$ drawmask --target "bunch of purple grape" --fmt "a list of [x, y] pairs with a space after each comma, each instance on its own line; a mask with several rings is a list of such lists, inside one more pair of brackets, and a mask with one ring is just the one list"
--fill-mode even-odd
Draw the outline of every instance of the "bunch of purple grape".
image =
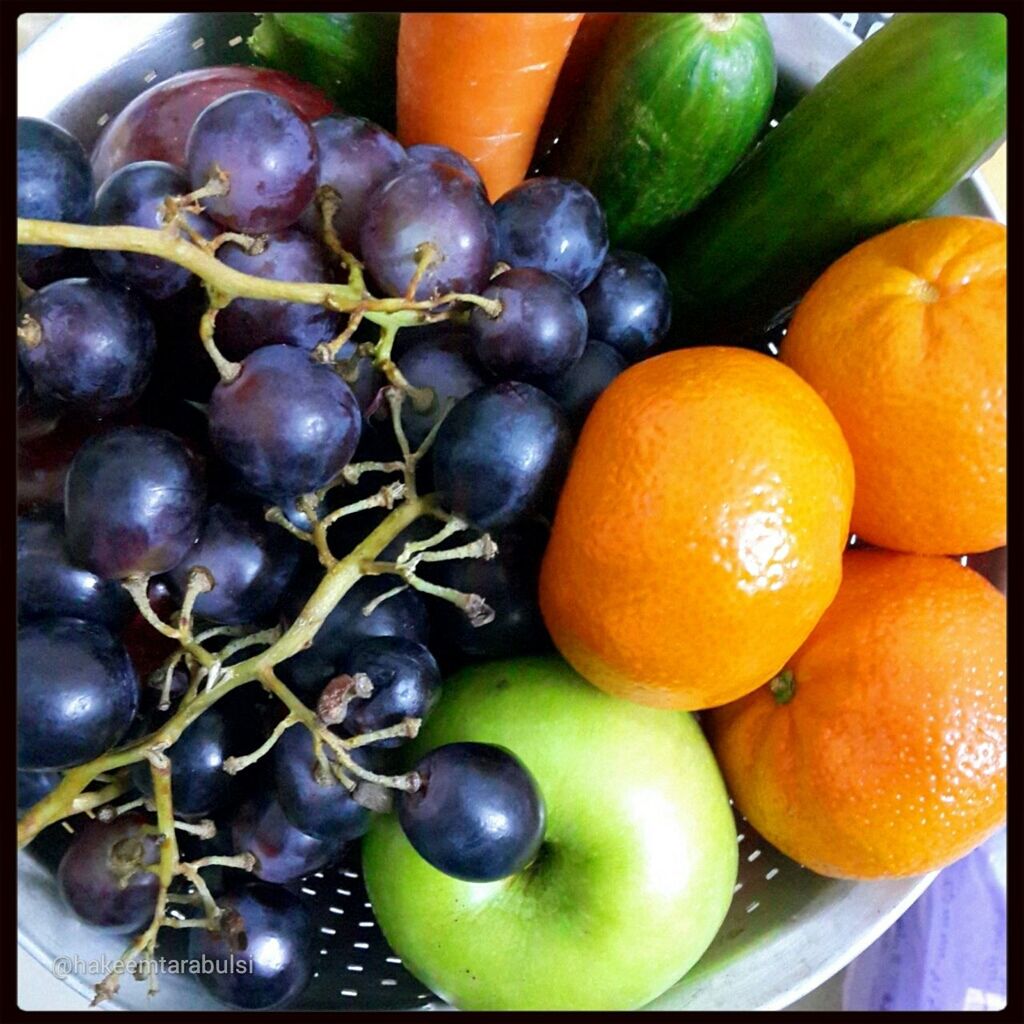
[[[341, 599], [307, 647], [276, 667], [280, 679], [312, 707], [337, 676], [368, 677], [374, 692], [351, 702], [338, 732], [355, 736], [428, 715], [440, 696], [442, 673], [466, 661], [542, 651], [549, 645], [536, 604], [536, 583], [550, 515], [585, 415], [612, 378], [659, 342], [670, 324], [666, 280], [653, 264], [632, 252], [609, 252], [603, 213], [590, 193], [574, 181], [531, 178], [491, 205], [471, 164], [442, 146], [403, 147], [383, 129], [358, 117], [330, 114], [309, 123], [286, 88], [230, 90], [196, 112], [196, 92], [217, 86], [209, 70], [198, 81], [144, 96], [111, 124], [91, 163], [78, 141], [56, 125], [26, 117], [18, 121], [18, 214], [27, 219], [164, 230], [209, 246], [223, 266], [266, 281], [344, 282], [349, 271], [324, 242], [331, 237], [362, 263], [375, 293], [430, 304], [451, 318], [398, 332], [393, 363], [417, 399], [401, 405], [401, 427], [415, 448], [448, 411], [416, 476], [464, 526], [492, 532], [498, 557], [432, 562], [423, 571], [436, 586], [480, 596], [495, 616], [476, 628], [458, 608], [407, 588], [381, 601], [394, 579], [366, 575]], [[22, 489], [18, 530], [18, 814], [55, 789], [63, 772], [153, 732], [188, 694], [189, 675], [180, 663], [150, 675], [175, 645], [139, 644], [138, 614], [121, 581], [142, 578], [156, 610], [194, 599], [192, 616], [215, 650], [239, 632], [293, 623], [324, 574], [313, 549], [263, 515], [275, 505], [298, 532], [311, 526], [301, 495], [324, 494], [320, 515], [373, 492], [361, 483], [325, 491], [351, 462], [402, 458], [382, 400], [383, 376], [364, 364], [355, 380], [346, 372], [369, 324], [362, 324], [332, 364], [311, 356], [345, 330], [345, 316], [322, 305], [239, 297], [217, 312], [213, 340], [236, 374], [220, 380], [200, 343], [199, 324], [208, 302], [202, 283], [184, 267], [148, 253], [22, 245], [18, 337], [21, 468], [30, 475], [58, 449], [66, 453], [41, 488]], [[193, 930], [195, 955], [249, 958], [249, 971], [203, 975], [214, 994], [234, 1006], [284, 1006], [300, 994], [311, 973], [310, 921], [285, 884], [337, 860], [370, 826], [370, 800], [318, 771], [312, 734], [300, 724], [284, 729], [259, 768], [236, 776], [223, 768], [270, 737], [285, 711], [248, 686], [205, 710], [169, 749], [174, 812], [185, 823], [214, 819], [233, 852], [254, 854], [257, 882], [229, 883], [217, 902], [244, 920], [248, 952], [218, 931]], [[544, 804], [525, 768], [506, 752], [472, 743], [431, 750], [418, 764], [421, 789], [397, 796], [399, 818], [412, 844], [438, 869], [472, 881], [506, 877], [534, 857], [543, 836]], [[144, 927], [155, 912], [157, 847], [147, 815], [132, 810], [79, 827], [59, 868], [60, 885], [70, 908], [90, 924], [127, 933]], [[383, 508], [341, 518], [329, 542], [341, 558], [384, 518]], [[402, 754], [397, 737], [352, 749], [358, 764], [385, 773]], [[385, 562], [438, 528], [415, 521], [381, 556]], [[130, 778], [142, 799], [153, 795], [148, 766], [139, 761]], [[274, 936], [280, 956], [273, 965], [258, 961], [259, 935]], [[201, 198], [170, 217], [166, 200], [198, 191]], [[198, 565], [212, 575], [213, 589], [190, 593]], [[501, 304], [469, 306], [444, 296], [477, 295]], [[325, 226], [317, 199], [327, 186], [334, 201]], [[95, 189], [94, 166], [108, 175]]]

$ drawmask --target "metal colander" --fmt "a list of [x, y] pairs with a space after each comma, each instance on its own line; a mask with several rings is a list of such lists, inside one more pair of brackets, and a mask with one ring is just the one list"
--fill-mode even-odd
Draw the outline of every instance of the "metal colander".
[[[692, 972], [648, 1007], [652, 1009], [770, 1009], [784, 1007], [824, 982], [870, 944], [923, 892], [933, 877], [858, 884], [821, 878], [781, 855], [738, 818], [739, 875], [730, 912], [712, 945]], [[89, 148], [108, 119], [152, 83], [184, 70], [216, 64], [248, 62], [244, 40], [255, 24], [255, 15], [236, 13], [201, 14], [78, 14], [61, 17], [18, 58], [18, 114], [49, 118], [70, 130]], [[445, 1007], [404, 969], [378, 928], [360, 876], [357, 847], [340, 866], [312, 874], [292, 887], [307, 900], [317, 928], [317, 969], [301, 1006], [310, 1009], [440, 1009]], [[52, 872], [66, 834], [53, 828], [19, 858], [19, 941], [48, 970], [58, 958], [74, 966], [66, 982], [86, 996], [103, 974], [85, 971], [91, 961], [120, 956], [124, 938], [96, 932], [69, 915], [60, 902]], [[863, 37], [886, 16], [850, 14], [766, 14], [775, 43], [779, 67], [778, 117], [858, 43], [850, 28]], [[158, 997], [148, 1001], [144, 984], [125, 980], [117, 999], [105, 1005], [129, 1009], [220, 1009], [193, 978], [162, 972]], [[940, 205], [940, 212], [997, 216], [996, 206], [979, 177], [960, 184]], [[158, 952], [170, 960], [183, 954], [183, 933], [164, 930]]]

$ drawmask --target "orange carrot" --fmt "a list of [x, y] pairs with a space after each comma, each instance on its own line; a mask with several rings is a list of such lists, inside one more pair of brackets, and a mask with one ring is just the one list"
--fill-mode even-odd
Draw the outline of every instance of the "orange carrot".
[[563, 62], [583, 14], [545, 13], [516, 14], [406, 13], [401, 16], [398, 53], [398, 135], [403, 144], [429, 143], [445, 145], [467, 156], [481, 174], [492, 201], [520, 182], [528, 169], [543, 119]]

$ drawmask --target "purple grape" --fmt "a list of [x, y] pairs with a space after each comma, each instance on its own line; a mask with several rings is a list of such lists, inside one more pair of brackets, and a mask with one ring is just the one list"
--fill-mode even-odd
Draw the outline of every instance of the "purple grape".
[[253, 874], [264, 881], [279, 884], [293, 881], [338, 859], [344, 844], [319, 839], [306, 834], [292, 824], [275, 798], [265, 791], [244, 802], [233, 819], [230, 827], [235, 853], [251, 852], [258, 860]]
[[191, 549], [200, 533], [205, 502], [205, 485], [197, 460], [177, 438], [165, 431], [146, 427], [121, 427], [89, 439], [71, 462], [65, 485], [65, 526], [69, 553], [76, 563], [106, 579], [120, 579], [135, 573], [159, 574], [175, 567]]
[[[92, 209], [93, 193], [93, 177], [88, 158], [81, 144], [69, 133], [55, 124], [37, 118], [19, 117], [17, 123], [17, 217], [73, 223], [87, 223]], [[39, 287], [66, 275], [72, 252], [56, 246], [21, 246], [18, 250], [18, 272], [30, 287]]]
[[[229, 359], [240, 360], [256, 349], [268, 345], [285, 344], [308, 350], [335, 337], [341, 330], [342, 316], [322, 306], [304, 303], [244, 298], [235, 300], [217, 314], [215, 338], [223, 354]], [[298, 282], [328, 282], [330, 278], [325, 253], [320, 244], [299, 230], [292, 228], [270, 235], [262, 252], [251, 255], [235, 243], [227, 243], [218, 250], [218, 258], [232, 269], [263, 279]]]
[[100, 417], [125, 409], [139, 399], [150, 378], [156, 351], [156, 336], [152, 321], [140, 299], [121, 286], [98, 279], [74, 278], [51, 283], [34, 294], [23, 305], [22, 318], [29, 318], [41, 329], [37, 340], [18, 339], [19, 358], [30, 376], [36, 394]]
[[617, 375], [627, 368], [627, 362], [618, 350], [600, 341], [589, 341], [579, 360], [565, 373], [558, 377], [539, 382], [539, 386], [557, 402], [566, 414], [575, 432], [580, 431], [587, 416], [600, 395]]
[[[123, 225], [153, 229], [163, 228], [160, 210], [166, 197], [186, 195], [192, 189], [183, 170], [170, 164], [155, 161], [127, 164], [105, 181], [97, 193], [93, 222], [102, 225]], [[150, 255], [117, 251], [92, 251], [93, 262], [106, 277], [137, 289], [153, 299], [162, 300], [178, 293], [193, 280], [192, 272], [169, 261]], [[217, 234], [217, 227], [209, 217], [186, 212], [185, 217], [193, 230], [208, 240]]]
[[538, 583], [541, 563], [549, 532], [538, 522], [527, 521], [498, 533], [494, 539], [499, 551], [492, 560], [472, 559], [450, 560], [423, 566], [423, 574], [432, 581], [459, 591], [479, 595], [495, 612], [494, 620], [484, 626], [474, 626], [464, 612], [446, 601], [430, 601], [431, 618], [437, 645], [447, 653], [463, 659], [490, 659], [546, 652], [552, 647], [538, 606]]
[[22, 622], [54, 617], [74, 617], [98, 623], [114, 631], [120, 630], [134, 613], [134, 605], [129, 595], [118, 582], [101, 578], [72, 564], [66, 549], [62, 508], [50, 506], [33, 510], [17, 519], [17, 602], [18, 618]]
[[536, 857], [544, 838], [546, 819], [544, 801], [530, 772], [509, 750], [488, 744], [466, 742], [444, 745], [429, 752], [414, 766], [423, 781], [416, 793], [399, 792], [396, 799], [398, 819], [404, 833], [418, 853], [435, 868], [457, 879], [474, 882], [492, 882], [520, 872]]
[[57, 876], [59, 888], [67, 905], [80, 919], [93, 926], [119, 933], [137, 932], [149, 924], [155, 911], [159, 882], [156, 874], [146, 868], [159, 861], [159, 847], [155, 837], [146, 833], [147, 819], [142, 814], [129, 812], [108, 823], [93, 819], [82, 822], [60, 863]]
[[[399, 172], [407, 164], [406, 150], [390, 133], [364, 118], [341, 114], [331, 114], [313, 123], [313, 130], [317, 140], [320, 158], [318, 184], [331, 186], [338, 194], [338, 206], [334, 215], [333, 225], [343, 246], [350, 251], [357, 252], [359, 247], [359, 232], [366, 208], [366, 202], [373, 190]], [[320, 213], [315, 203], [304, 212], [301, 223], [304, 228], [319, 236], [321, 229]]]
[[426, 164], [439, 163], [453, 168], [467, 175], [477, 186], [482, 192], [486, 193], [482, 178], [473, 163], [461, 154], [446, 146], [435, 144], [420, 143], [407, 148], [408, 157], [417, 162]]
[[193, 607], [197, 618], [224, 625], [264, 624], [272, 618], [298, 567], [303, 550], [302, 545], [281, 528], [266, 521], [263, 516], [241, 506], [218, 503], [211, 505], [198, 542], [167, 578], [171, 591], [180, 601], [184, 596], [191, 567], [204, 566], [212, 575], [216, 584], [211, 591], [199, 595]]
[[408, 382], [417, 388], [431, 388], [435, 394], [429, 409], [418, 411], [410, 398], [402, 404], [402, 424], [408, 439], [414, 448], [421, 444], [434, 424], [445, 402], [450, 399], [459, 400], [486, 383], [473, 357], [468, 334], [457, 329], [441, 333], [437, 333], [408, 347], [396, 358], [396, 363]]
[[642, 255], [623, 250], [610, 251], [596, 278], [581, 295], [590, 323], [590, 336], [616, 348], [630, 361], [636, 360], [667, 334], [671, 320], [671, 298], [666, 277], [656, 265]]
[[[344, 730], [351, 735], [372, 732], [398, 724], [405, 718], [426, 719], [440, 698], [440, 673], [434, 657], [424, 645], [399, 637], [375, 637], [365, 639], [352, 646], [344, 663], [344, 670], [348, 675], [365, 674], [374, 685], [370, 698], [356, 698], [349, 705], [343, 724]], [[406, 742], [401, 736], [377, 741], [371, 747], [387, 749], [399, 746]]]
[[457, 403], [442, 424], [433, 451], [434, 483], [445, 506], [485, 530], [501, 527], [551, 506], [564, 480], [572, 447], [571, 432], [564, 414], [550, 398], [528, 383], [508, 382], [475, 391]]
[[331, 367], [313, 362], [306, 352], [283, 344], [258, 349], [244, 359], [236, 381], [216, 385], [208, 407], [211, 444], [216, 454], [231, 466], [255, 493], [275, 502], [317, 490], [327, 484], [346, 466], [357, 446], [361, 429], [361, 414], [353, 392]]
[[583, 305], [572, 290], [561, 278], [533, 268], [519, 268], [507, 271], [494, 279], [482, 294], [487, 298], [500, 301], [503, 311], [495, 318], [479, 307], [474, 307], [470, 319], [475, 354], [483, 365], [501, 379], [534, 382], [566, 373], [581, 356], [587, 340], [587, 318]]
[[495, 204], [499, 241], [498, 258], [514, 267], [531, 267], [561, 276], [576, 293], [586, 288], [597, 275], [608, 251], [608, 237], [605, 216], [594, 196], [578, 182], [550, 177], [530, 178], [505, 194]]
[[62, 777], [59, 772], [39, 771], [19, 771], [15, 772], [17, 777], [17, 790], [16, 794], [17, 812], [19, 817], [55, 789], [61, 781]]
[[483, 195], [468, 176], [445, 165], [413, 163], [375, 191], [368, 200], [360, 234], [360, 248], [368, 270], [386, 293], [398, 297], [405, 293], [417, 268], [417, 252], [423, 243], [433, 243], [440, 257], [424, 274], [414, 296], [420, 300], [448, 292], [477, 293], [485, 286], [495, 262], [496, 231], [494, 214]]
[[63, 617], [25, 625], [17, 635], [17, 726], [18, 768], [30, 770], [52, 770], [73, 767], [103, 754], [120, 740], [129, 727], [138, 706], [139, 686], [133, 665], [123, 645], [101, 625]]
[[211, 103], [198, 117], [190, 132], [186, 148], [188, 173], [193, 190], [205, 186], [218, 169], [229, 176], [229, 190], [226, 195], [205, 198], [203, 204], [210, 217], [234, 231], [254, 233], [279, 231], [294, 224], [313, 197], [317, 183], [318, 163], [317, 142], [311, 129], [287, 101], [271, 93], [255, 90], [235, 92]]

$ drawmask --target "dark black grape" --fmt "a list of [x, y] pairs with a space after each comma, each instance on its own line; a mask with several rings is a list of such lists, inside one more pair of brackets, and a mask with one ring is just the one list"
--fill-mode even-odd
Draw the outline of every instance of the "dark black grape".
[[474, 626], [462, 610], [445, 601], [433, 600], [429, 605], [437, 643], [448, 653], [471, 659], [497, 658], [546, 652], [552, 646], [538, 606], [538, 582], [541, 562], [548, 537], [548, 530], [539, 523], [528, 521], [503, 531], [494, 537], [499, 552], [492, 560], [464, 559], [444, 561], [422, 566], [422, 574], [432, 581], [459, 591], [479, 595], [495, 613], [494, 619], [486, 625]]
[[424, 164], [440, 163], [453, 168], [467, 175], [485, 193], [485, 188], [481, 177], [473, 163], [461, 154], [446, 146], [435, 144], [420, 143], [409, 147], [407, 151], [408, 157], [413, 160]]
[[448, 399], [458, 400], [486, 383], [473, 357], [468, 336], [464, 331], [452, 330], [442, 333], [437, 333], [406, 348], [395, 361], [409, 383], [418, 388], [429, 388], [435, 393], [429, 408], [420, 411], [409, 397], [402, 404], [402, 424], [408, 439], [414, 448], [423, 442]]
[[433, 452], [434, 481], [445, 506], [485, 530], [504, 526], [553, 504], [567, 471], [572, 445], [571, 432], [564, 414], [548, 396], [529, 384], [509, 382], [478, 390], [461, 400], [447, 416], [437, 436]]
[[64, 769], [83, 763], [103, 753], [116, 744], [127, 730], [138, 707], [139, 686], [135, 671], [123, 645], [102, 626], [77, 619], [61, 618], [26, 625], [19, 631], [17, 645], [17, 712], [18, 768], [34, 770]]
[[93, 926], [119, 933], [135, 932], [148, 925], [155, 911], [159, 884], [158, 876], [147, 868], [159, 860], [159, 848], [155, 837], [146, 833], [147, 820], [142, 814], [128, 812], [109, 823], [92, 820], [82, 820], [58, 867], [58, 884], [67, 906], [82, 920]]
[[504, 748], [482, 743], [454, 743], [431, 750], [414, 766], [423, 781], [416, 793], [399, 792], [395, 800], [399, 822], [407, 838], [420, 855], [441, 872], [466, 881], [491, 882], [519, 872], [534, 859], [544, 839], [546, 807], [532, 775], [517, 757]]
[[[360, 639], [371, 636], [399, 636], [424, 644], [428, 642], [429, 628], [427, 612], [421, 597], [411, 589], [395, 595], [377, 606], [370, 615], [363, 615], [363, 609], [367, 603], [395, 586], [394, 579], [385, 575], [361, 578], [337, 604], [314, 637], [311, 647], [282, 663], [278, 669], [281, 678], [306, 701], [315, 702], [327, 682], [342, 671], [341, 666], [351, 645]], [[293, 587], [294, 597], [288, 610], [292, 619], [299, 612], [312, 590], [312, 584]]]
[[198, 117], [190, 132], [186, 148], [189, 179], [195, 190], [205, 186], [218, 169], [228, 175], [230, 188], [226, 195], [208, 197], [202, 201], [211, 218], [233, 230], [251, 233], [279, 231], [294, 224], [313, 197], [317, 182], [318, 164], [317, 142], [310, 127], [287, 101], [271, 93], [252, 89], [230, 94], [210, 104]]
[[[343, 246], [350, 251], [358, 251], [359, 231], [366, 209], [366, 201], [374, 189], [394, 176], [407, 162], [406, 151], [394, 136], [377, 125], [363, 118], [342, 114], [331, 114], [313, 123], [313, 130], [318, 144], [320, 160], [318, 184], [331, 186], [337, 193], [337, 205], [333, 220], [333, 226]], [[319, 237], [322, 228], [319, 210], [314, 203], [303, 215], [301, 225]]]
[[[329, 843], [338, 844], [361, 837], [370, 827], [370, 811], [355, 801], [344, 785], [334, 776], [324, 785], [316, 778], [316, 765], [311, 734], [303, 725], [296, 725], [287, 730], [276, 743], [274, 750], [274, 772], [276, 799], [290, 822], [304, 833]], [[373, 771], [374, 763], [371, 752], [357, 747], [351, 754], [361, 766]], [[326, 745], [323, 750], [328, 761], [335, 761], [332, 753]]]
[[561, 278], [533, 268], [516, 268], [503, 273], [493, 280], [483, 293], [484, 297], [501, 302], [502, 312], [493, 318], [480, 307], [474, 307], [470, 319], [475, 354], [482, 364], [496, 376], [502, 379], [536, 382], [566, 373], [581, 356], [587, 339], [587, 318], [582, 303], [573, 291]]
[[[236, 779], [223, 770], [223, 762], [228, 757], [238, 753], [237, 732], [228, 718], [216, 704], [205, 711], [184, 729], [171, 750], [171, 779], [173, 803], [176, 816], [186, 820], [209, 817], [229, 804], [236, 789]], [[141, 762], [132, 769], [132, 781], [144, 795], [151, 796], [153, 791], [148, 762]]]
[[329, 483], [348, 463], [357, 446], [361, 428], [361, 414], [353, 391], [330, 367], [313, 362], [306, 352], [284, 344], [257, 349], [242, 362], [240, 375], [231, 383], [220, 382], [215, 388], [208, 406], [211, 444], [219, 457], [235, 469], [253, 491], [274, 502], [311, 492]]
[[30, 337], [19, 337], [19, 357], [28, 372], [37, 395], [75, 407], [97, 417], [122, 410], [138, 400], [150, 378], [157, 345], [152, 319], [139, 299], [119, 285], [98, 279], [70, 278], [45, 286], [24, 302], [21, 325], [37, 332]]
[[560, 376], [539, 382], [539, 386], [557, 402], [566, 414], [574, 430], [578, 433], [591, 409], [600, 395], [617, 375], [626, 369], [627, 363], [618, 350], [600, 341], [589, 341], [579, 360], [566, 372]]
[[[180, 168], [158, 161], [143, 161], [125, 165], [104, 182], [97, 194], [93, 222], [102, 225], [123, 225], [153, 229], [164, 228], [161, 210], [166, 198], [185, 195], [191, 190], [188, 178]], [[107, 250], [96, 250], [92, 252], [93, 262], [104, 275], [112, 280], [135, 288], [156, 300], [166, 299], [178, 293], [194, 279], [191, 271], [153, 255]], [[207, 239], [213, 238], [219, 230], [210, 218], [202, 214], [183, 213], [193, 231]]]
[[[436, 662], [429, 650], [422, 644], [399, 637], [376, 637], [363, 640], [351, 647], [343, 664], [343, 671], [350, 675], [365, 674], [374, 685], [370, 698], [356, 698], [349, 704], [343, 724], [344, 730], [351, 735], [373, 732], [398, 724], [405, 718], [426, 719], [440, 698], [440, 673]], [[375, 742], [374, 747], [393, 748], [406, 742], [401, 736]]]
[[61, 776], [58, 772], [46, 771], [17, 771], [17, 811], [19, 816], [29, 809], [55, 789], [61, 780]]
[[90, 439], [79, 451], [68, 470], [65, 491], [65, 526], [69, 553], [76, 562], [107, 579], [123, 578], [134, 573], [162, 573], [174, 568], [186, 555], [200, 534], [204, 511], [205, 485], [197, 460], [179, 440], [165, 431], [143, 427], [121, 427]]
[[[93, 177], [89, 160], [81, 144], [69, 133], [55, 124], [37, 118], [19, 117], [17, 123], [17, 217], [73, 223], [87, 223], [91, 214], [93, 195]], [[62, 276], [68, 264], [67, 251], [55, 246], [21, 246], [18, 250], [18, 272], [31, 287], [39, 287]]]
[[124, 626], [135, 610], [130, 596], [117, 581], [103, 579], [71, 563], [65, 545], [63, 514], [61, 507], [45, 506], [29, 512], [18, 518], [17, 563], [17, 585], [18, 617], [21, 622], [52, 617], [75, 617], [98, 623], [116, 632]]
[[212, 591], [198, 595], [194, 607], [196, 617], [215, 623], [229, 625], [252, 624], [261, 625], [271, 620], [298, 567], [304, 550], [299, 542], [280, 527], [269, 523], [259, 514], [242, 506], [217, 503], [210, 506], [199, 541], [168, 576], [172, 592], [181, 601], [187, 588], [189, 572], [195, 566], [202, 566], [212, 574], [215, 584]]
[[477, 293], [485, 286], [495, 262], [496, 229], [493, 211], [474, 182], [464, 174], [445, 165], [413, 163], [372, 193], [368, 201], [360, 232], [361, 253], [370, 273], [387, 295], [400, 296], [405, 293], [417, 268], [417, 252], [424, 243], [432, 243], [440, 256], [422, 276], [414, 297], [425, 300], [435, 293]]
[[627, 360], [636, 360], [667, 334], [671, 321], [671, 297], [666, 276], [653, 262], [638, 253], [615, 249], [609, 253], [598, 275], [581, 296], [590, 323], [590, 336], [617, 348]]
[[250, 852], [258, 859], [253, 874], [264, 881], [279, 884], [293, 881], [338, 859], [343, 848], [341, 844], [321, 840], [306, 834], [292, 824], [275, 798], [265, 791], [248, 800], [240, 807], [231, 824], [233, 846], [236, 853]]
[[[319, 305], [272, 300], [236, 299], [218, 314], [216, 324], [216, 340], [225, 357], [235, 360], [241, 359], [256, 349], [267, 345], [286, 344], [309, 350], [334, 338], [341, 330], [341, 315]], [[324, 251], [319, 243], [299, 230], [292, 228], [270, 235], [262, 252], [251, 255], [235, 243], [227, 243], [218, 250], [218, 258], [232, 269], [264, 279], [298, 282], [325, 282], [331, 280]]]
[[299, 897], [278, 887], [253, 882], [239, 891], [216, 897], [218, 903], [244, 930], [245, 940], [243, 949], [231, 944], [224, 930], [219, 933], [204, 929], [190, 929], [189, 957], [194, 961], [212, 960], [214, 970], [198, 974], [205, 988], [215, 997], [228, 1005], [243, 1009], [281, 1009], [290, 1005], [300, 996], [312, 977], [314, 961], [313, 940], [316, 933], [310, 916]]
[[532, 267], [561, 276], [576, 293], [586, 288], [597, 275], [608, 251], [608, 237], [605, 216], [594, 196], [578, 182], [549, 177], [530, 178], [505, 194], [495, 204], [499, 238], [498, 258], [513, 267]]

